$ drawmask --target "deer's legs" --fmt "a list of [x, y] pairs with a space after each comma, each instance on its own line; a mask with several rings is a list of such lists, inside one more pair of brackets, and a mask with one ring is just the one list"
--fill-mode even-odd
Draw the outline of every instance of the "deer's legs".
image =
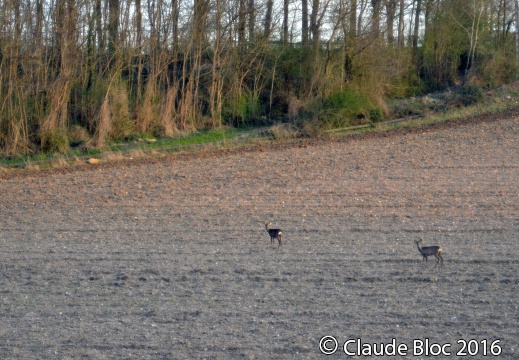
[[437, 261], [435, 267], [438, 265], [439, 262], [441, 267], [443, 266], [443, 258], [440, 256], [442, 255], [436, 254], [433, 255], [436, 257]]

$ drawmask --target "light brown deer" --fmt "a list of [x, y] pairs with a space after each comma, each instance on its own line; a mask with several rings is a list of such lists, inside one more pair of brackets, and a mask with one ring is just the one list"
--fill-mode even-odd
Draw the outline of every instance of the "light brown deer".
[[415, 242], [419, 251], [423, 257], [423, 260], [427, 261], [428, 256], [434, 255], [437, 260], [435, 267], [440, 263], [440, 266], [443, 266], [443, 257], [441, 256], [442, 250], [440, 246], [434, 246], [420, 247], [419, 244], [422, 240], [421, 237], [419, 240], [415, 240]]
[[274, 229], [269, 227], [273, 225], [272, 224], [271, 222], [266, 222], [265, 225], [267, 231], [271, 239], [271, 246], [273, 243], [275, 238], [276, 239], [278, 240], [278, 249], [282, 244], [282, 231], [279, 229]]

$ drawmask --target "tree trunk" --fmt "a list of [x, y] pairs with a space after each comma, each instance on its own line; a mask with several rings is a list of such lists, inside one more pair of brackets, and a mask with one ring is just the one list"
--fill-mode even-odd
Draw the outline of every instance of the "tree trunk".
[[136, 45], [137, 59], [136, 57], [137, 65], [137, 74], [136, 97], [136, 103], [139, 104], [142, 96], [142, 75], [143, 69], [142, 46], [142, 19], [141, 0], [135, 0], [136, 12], [135, 24], [136, 30]]
[[255, 40], [255, 24], [256, 26], [255, 5], [254, 0], [248, 0], [248, 31], [249, 35], [248, 42], [251, 44], [253, 44]]
[[431, 15], [433, 11], [433, 7], [435, 0], [426, 0], [425, 13], [424, 29], [424, 33], [428, 32], [427, 31], [427, 28], [430, 22]]
[[37, 0], [36, 5], [36, 18], [35, 39], [35, 44], [37, 48], [41, 48], [42, 43], [43, 31], [43, 0]]
[[309, 30], [308, 19], [308, 0], [302, 0], [302, 43], [303, 45], [307, 45], [308, 41]]
[[399, 16], [398, 25], [398, 44], [400, 48], [403, 48], [405, 45], [404, 24], [404, 16], [405, 4], [405, 0], [400, 0]]
[[[267, 41], [268, 40], [270, 36], [272, 24], [272, 18], [273, 0], [267, 0], [267, 6], [264, 24], [264, 37]], [[284, 31], [283, 39], [286, 43], [285, 27], [285, 23], [283, 23]], [[286, 31], [288, 32], [288, 27]], [[288, 14], [287, 12], [287, 16], [288, 18]]]
[[246, 11], [245, 6], [246, 8], [245, 1], [247, 0], [239, 0], [239, 4], [238, 25], [238, 45], [241, 51], [245, 49], [245, 39], [246, 17]]
[[289, 9], [289, 0], [284, 0], [283, 11], [283, 40], [284, 44], [288, 44], [289, 34], [288, 28], [289, 29], [288, 25]]
[[516, 57], [517, 65], [519, 65], [519, 19], [519, 0], [515, 0], [514, 2], [515, 6], [515, 15], [516, 39], [515, 37], [516, 43]]
[[136, 42], [136, 46], [139, 52], [141, 51], [142, 43], [142, 15], [141, 4], [141, 0], [135, 0], [135, 8], [136, 6], [135, 13], [135, 20]]
[[180, 7], [179, 1], [181, 0], [172, 0], [172, 33], [174, 48], [178, 50], [179, 34], [179, 5]]
[[104, 55], [105, 49], [105, 38], [103, 29], [102, 8], [101, 0], [95, 0], [94, 9], [94, 19], [96, 31], [96, 41], [93, 43], [97, 43], [96, 60], [96, 69], [98, 73], [103, 73], [103, 67], [101, 64], [101, 56]]
[[349, 21], [349, 37], [352, 39], [356, 37], [357, 31], [356, 33], [357, 25], [357, 0], [351, 0], [351, 5]]
[[381, 0], [371, 0], [371, 4], [373, 9], [372, 16], [372, 33], [375, 38], [378, 38], [380, 34], [380, 16]]
[[212, 125], [214, 129], [222, 126], [223, 88], [223, 81], [222, 74], [220, 70], [221, 60], [221, 48], [223, 41], [223, 34], [221, 26], [221, 20], [225, 10], [222, 5], [223, 1], [219, 0], [216, 0], [215, 18], [216, 26], [216, 37], [213, 45], [214, 47], [214, 52], [211, 71], [211, 85], [209, 91], [210, 115], [211, 113]]
[[319, 41], [319, 32], [318, 15], [320, 3], [319, 0], [312, 0], [312, 10], [310, 18], [310, 29], [312, 37], [312, 41], [315, 46], [318, 47]]
[[387, 0], [386, 6], [387, 30], [387, 38], [388, 44], [392, 45], [393, 44], [395, 40], [394, 33], [394, 22], [396, 11], [397, 0]]
[[118, 46], [119, 20], [120, 12], [120, 5], [119, 0], [109, 0], [108, 4], [109, 12], [108, 35], [108, 48], [110, 60], [110, 63], [113, 64], [113, 58], [116, 50]]
[[358, 13], [357, 24], [357, 28], [356, 32], [359, 36], [360, 35], [363, 33], [364, 19], [363, 21], [364, 15], [364, 13], [367, 7], [369, 0], [361, 0], [360, 3], [360, 10]]
[[413, 49], [415, 53], [417, 52], [418, 48], [419, 30], [420, 20], [421, 10], [422, 0], [416, 0], [417, 6], [416, 5], [415, 20], [414, 24], [413, 41]]

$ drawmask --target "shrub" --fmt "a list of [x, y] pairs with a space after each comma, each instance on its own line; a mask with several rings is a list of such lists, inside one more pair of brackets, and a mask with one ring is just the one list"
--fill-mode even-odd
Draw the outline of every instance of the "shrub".
[[69, 131], [69, 132], [68, 136], [70, 141], [70, 146], [75, 147], [86, 144], [90, 141], [90, 136], [88, 132], [84, 127], [77, 125], [73, 125]]
[[69, 140], [66, 132], [58, 128], [50, 131], [45, 132], [42, 136], [41, 141], [41, 149], [43, 152], [56, 153], [66, 153], [69, 149]]
[[366, 124], [370, 122], [372, 117], [378, 121], [382, 118], [383, 114], [382, 110], [372, 107], [369, 100], [364, 96], [356, 92], [349, 90], [344, 90], [331, 95], [324, 100], [324, 106], [325, 110], [319, 113], [316, 118], [321, 128], [328, 129], [355, 125]]
[[269, 128], [269, 133], [273, 138], [277, 140], [288, 139], [296, 138], [300, 136], [300, 132], [296, 124], [293, 124], [285, 123], [283, 124], [278, 124], [273, 126]]
[[483, 92], [479, 86], [471, 85], [464, 86], [457, 92], [452, 101], [453, 105], [458, 106], [468, 106], [476, 104], [482, 101], [484, 97]]
[[243, 125], [255, 125], [260, 117], [261, 113], [261, 105], [258, 97], [248, 93], [242, 93], [240, 94], [236, 94], [226, 101], [223, 108], [223, 112], [222, 116], [226, 125], [240, 126]]
[[383, 110], [379, 107], [373, 107], [368, 110], [369, 116], [369, 120], [372, 122], [379, 122], [383, 120], [384, 118], [384, 114]]
[[482, 59], [481, 64], [478, 68], [476, 76], [477, 80], [477, 84], [486, 87], [497, 87], [497, 86], [515, 81], [519, 70], [519, 68], [516, 62], [515, 53], [506, 49], [502, 50], [498, 49], [498, 50]]
[[325, 101], [325, 106], [329, 108], [336, 109], [348, 109], [353, 115], [358, 115], [362, 113], [370, 107], [369, 101], [363, 96], [353, 91], [349, 90], [345, 90], [343, 91], [337, 92], [329, 96]]

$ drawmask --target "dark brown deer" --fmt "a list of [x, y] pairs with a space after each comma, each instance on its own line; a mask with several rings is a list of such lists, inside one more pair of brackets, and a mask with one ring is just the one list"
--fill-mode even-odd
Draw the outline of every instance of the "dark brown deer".
[[435, 267], [440, 263], [440, 266], [443, 266], [443, 257], [441, 256], [442, 250], [440, 246], [434, 246], [420, 247], [419, 244], [422, 240], [421, 237], [419, 240], [415, 240], [415, 242], [419, 251], [423, 257], [423, 260], [427, 261], [428, 256], [434, 255], [437, 260]]
[[282, 244], [282, 231], [279, 229], [274, 229], [269, 227], [273, 225], [272, 224], [271, 222], [266, 222], [265, 225], [267, 231], [271, 239], [271, 246], [273, 243], [275, 238], [276, 239], [278, 240], [278, 246], [279, 248]]

